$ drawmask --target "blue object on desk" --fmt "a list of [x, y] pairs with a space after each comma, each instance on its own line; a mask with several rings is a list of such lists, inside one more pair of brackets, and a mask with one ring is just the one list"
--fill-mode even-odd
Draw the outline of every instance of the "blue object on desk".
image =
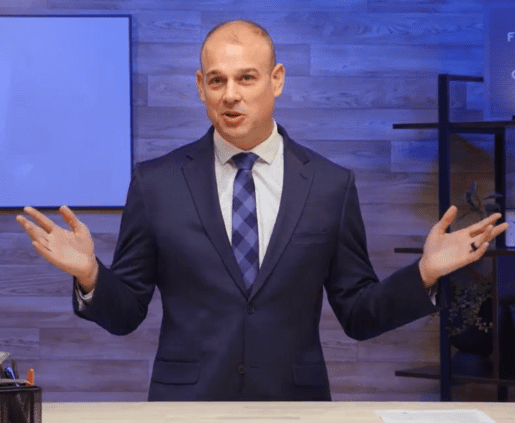
[[[4, 372], [7, 378], [15, 380], [16, 378], [13, 370], [10, 366], [6, 366], [4, 370]], [[15, 386], [18, 386], [18, 383], [15, 383]]]

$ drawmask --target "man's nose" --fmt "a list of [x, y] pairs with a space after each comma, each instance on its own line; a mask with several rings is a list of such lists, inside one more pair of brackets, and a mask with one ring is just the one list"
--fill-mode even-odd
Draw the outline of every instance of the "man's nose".
[[235, 81], [229, 80], [226, 85], [226, 87], [223, 98], [224, 102], [228, 103], [232, 103], [237, 102], [241, 99], [241, 96], [239, 91], [238, 86]]

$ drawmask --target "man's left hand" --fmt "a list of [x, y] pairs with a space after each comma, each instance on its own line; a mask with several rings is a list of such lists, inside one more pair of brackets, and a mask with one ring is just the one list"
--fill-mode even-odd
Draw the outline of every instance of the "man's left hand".
[[445, 213], [440, 221], [433, 226], [426, 239], [423, 254], [419, 263], [419, 267], [422, 279], [426, 288], [430, 287], [441, 277], [480, 259], [486, 251], [491, 240], [508, 228], [508, 224], [504, 223], [494, 226], [496, 221], [503, 215], [496, 213], [471, 226], [453, 232], [447, 233], [446, 231], [457, 215], [457, 210], [456, 206], [451, 206]]

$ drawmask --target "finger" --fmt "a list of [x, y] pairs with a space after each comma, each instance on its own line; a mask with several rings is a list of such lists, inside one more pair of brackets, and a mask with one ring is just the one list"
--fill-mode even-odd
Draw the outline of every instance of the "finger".
[[469, 227], [469, 234], [473, 237], [484, 231], [484, 230], [487, 226], [492, 225], [502, 216], [500, 213], [496, 213], [470, 226]]
[[47, 238], [48, 233], [34, 223], [30, 221], [23, 216], [20, 215], [16, 217], [17, 222], [23, 227], [29, 236], [33, 241], [40, 241]]
[[505, 223], [500, 224], [493, 227], [489, 240], [491, 240], [506, 230], [509, 226], [509, 224], [505, 222]]
[[24, 229], [25, 229], [25, 225], [28, 221], [25, 217], [21, 215], [17, 215], [16, 218], [17, 223]]
[[439, 221], [436, 226], [437, 226], [441, 233], [445, 233], [447, 229], [455, 219], [458, 210], [456, 206], [452, 205], [447, 210]]
[[53, 221], [43, 214], [37, 210], [31, 207], [25, 207], [24, 212], [34, 220], [45, 232], [50, 233], [54, 227], [55, 225]]
[[31, 222], [23, 216], [21, 215], [17, 215], [16, 218], [17, 223], [26, 231], [28, 235], [32, 238], [30, 231], [30, 226], [32, 222]]
[[493, 234], [493, 229], [494, 229], [493, 225], [488, 225], [484, 230], [484, 231], [472, 239], [474, 244], [478, 246], [482, 245], [484, 242], [488, 242], [495, 237], [491, 234]]
[[488, 250], [489, 244], [488, 242], [485, 242], [478, 246], [477, 250], [473, 252], [470, 256], [471, 258], [471, 262], [479, 260], [486, 252]]
[[64, 220], [73, 231], [75, 232], [79, 230], [81, 223], [80, 221], [69, 207], [65, 206], [61, 206], [59, 210], [59, 211], [62, 216]]

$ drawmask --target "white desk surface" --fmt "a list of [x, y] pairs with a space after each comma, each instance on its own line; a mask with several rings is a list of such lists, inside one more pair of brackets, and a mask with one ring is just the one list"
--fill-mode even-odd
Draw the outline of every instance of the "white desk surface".
[[482, 411], [497, 423], [515, 423], [515, 403], [479, 403], [419, 402], [95, 402], [75, 403], [43, 403], [42, 409], [43, 423], [176, 423], [180, 422], [189, 423], [237, 423], [241, 422], [264, 423], [327, 423], [331, 422], [348, 423], [381, 423], [381, 419], [375, 414], [375, 410], [398, 409], [421, 410], [442, 410], [475, 409]]

